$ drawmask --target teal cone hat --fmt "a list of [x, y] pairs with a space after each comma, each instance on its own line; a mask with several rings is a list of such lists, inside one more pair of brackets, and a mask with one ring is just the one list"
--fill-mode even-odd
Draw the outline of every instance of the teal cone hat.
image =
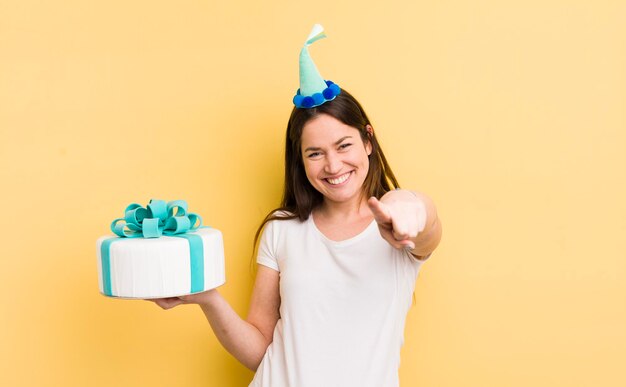
[[311, 58], [308, 51], [308, 46], [318, 40], [326, 37], [323, 27], [319, 24], [315, 24], [300, 53], [299, 65], [300, 67], [300, 87], [293, 99], [294, 105], [298, 108], [313, 108], [333, 99], [341, 93], [340, 87], [331, 81], [323, 79]]

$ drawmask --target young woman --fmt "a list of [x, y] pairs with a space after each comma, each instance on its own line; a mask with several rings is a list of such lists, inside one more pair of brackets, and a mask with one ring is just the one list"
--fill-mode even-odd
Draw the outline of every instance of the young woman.
[[164, 310], [186, 302], [200, 305], [219, 341], [238, 360], [256, 373], [250, 386], [259, 387], [352, 387], [385, 387], [398, 385], [399, 358], [406, 316], [411, 303], [416, 278], [421, 265], [437, 247], [441, 237], [441, 227], [433, 202], [424, 194], [400, 189], [379, 145], [373, 127], [358, 101], [331, 81], [324, 80], [310, 58], [307, 46], [326, 36], [321, 25], [315, 25], [300, 54], [300, 88], [296, 94], [286, 133], [284, 193], [281, 206], [267, 216], [257, 231], [254, 243], [259, 242], [257, 261], [259, 265], [247, 320], [240, 318], [216, 290], [186, 296], [155, 300]]
[[165, 310], [182, 303], [195, 303], [200, 305], [219, 340], [232, 355], [256, 373], [251, 386], [373, 386], [397, 386], [400, 349], [402, 344], [405, 319], [411, 303], [416, 277], [423, 261], [434, 251], [441, 237], [441, 226], [433, 203], [425, 194], [397, 189], [398, 184], [377, 141], [374, 130], [360, 104], [343, 89], [333, 100], [311, 109], [294, 108], [287, 128], [284, 196], [281, 207], [269, 214], [260, 227], [257, 237], [262, 230], [257, 261], [259, 265], [247, 320], [241, 319], [216, 290], [184, 297], [156, 300]]

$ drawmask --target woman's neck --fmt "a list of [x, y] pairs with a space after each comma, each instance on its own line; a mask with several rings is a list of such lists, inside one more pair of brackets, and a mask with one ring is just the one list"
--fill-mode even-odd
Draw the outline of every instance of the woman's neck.
[[363, 232], [373, 220], [373, 215], [364, 199], [350, 203], [341, 203], [325, 201], [322, 205], [313, 211], [313, 221], [320, 232], [327, 238], [334, 241], [342, 241], [353, 237]]
[[351, 222], [357, 222], [366, 218], [372, 218], [372, 214], [364, 197], [352, 202], [347, 202], [339, 203], [326, 200], [314, 212], [317, 218], [323, 218], [332, 223]]

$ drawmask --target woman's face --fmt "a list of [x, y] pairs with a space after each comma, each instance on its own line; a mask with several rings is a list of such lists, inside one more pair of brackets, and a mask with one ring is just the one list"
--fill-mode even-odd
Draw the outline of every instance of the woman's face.
[[327, 114], [322, 114], [310, 120], [304, 125], [301, 138], [301, 150], [305, 171], [308, 179], [315, 189], [324, 195], [325, 200], [338, 203], [358, 200], [369, 169], [369, 161], [368, 157], [372, 150], [370, 142], [364, 144], [357, 129], [347, 125]]

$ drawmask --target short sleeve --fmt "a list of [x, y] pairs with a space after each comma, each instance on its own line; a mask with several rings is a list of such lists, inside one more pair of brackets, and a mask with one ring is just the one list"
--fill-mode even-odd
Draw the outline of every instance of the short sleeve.
[[275, 270], [280, 271], [276, 255], [277, 247], [277, 234], [275, 229], [277, 221], [274, 220], [267, 223], [264, 228], [260, 240], [257, 258], [257, 263]]
[[407, 250], [403, 250], [403, 255], [409, 258], [404, 260], [409, 263], [408, 267], [415, 271], [416, 276], [419, 272], [423, 264], [429, 259], [432, 254], [433, 253], [431, 253], [424, 257], [419, 257], [413, 254], [409, 251]]

